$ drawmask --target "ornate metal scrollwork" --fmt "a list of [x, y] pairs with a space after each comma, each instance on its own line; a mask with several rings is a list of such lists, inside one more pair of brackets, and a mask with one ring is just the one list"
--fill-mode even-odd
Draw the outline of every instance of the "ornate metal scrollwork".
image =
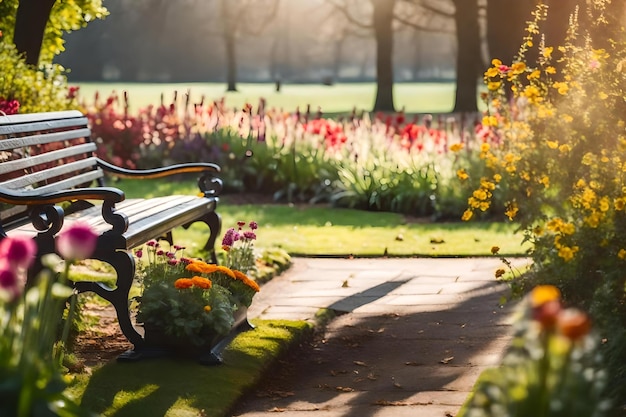
[[214, 196], [219, 196], [223, 188], [223, 183], [221, 179], [217, 177], [211, 172], [207, 172], [200, 177], [198, 181], [198, 185], [200, 189], [204, 194], [205, 197]]
[[129, 223], [127, 216], [122, 213], [115, 212], [115, 202], [105, 201], [104, 200], [102, 208], [102, 214], [103, 218], [107, 223], [112, 225], [111, 232], [118, 234], [122, 234], [128, 229]]
[[44, 234], [52, 236], [59, 232], [63, 226], [64, 218], [64, 210], [59, 206], [48, 204], [46, 205], [35, 205], [30, 207], [29, 217], [34, 228]]

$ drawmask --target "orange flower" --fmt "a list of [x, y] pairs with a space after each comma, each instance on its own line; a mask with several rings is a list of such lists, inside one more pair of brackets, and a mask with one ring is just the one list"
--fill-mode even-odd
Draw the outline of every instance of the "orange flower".
[[234, 273], [235, 278], [243, 282], [243, 283], [247, 285], [257, 292], [259, 292], [260, 288], [258, 284], [253, 280], [252, 280], [243, 273], [242, 272], [237, 270], [233, 270], [232, 272]]
[[493, 246], [491, 249], [491, 253], [495, 255], [496, 254], [499, 252], [500, 248], [497, 246]]
[[205, 289], [209, 289], [212, 287], [212, 283], [209, 279], [199, 276], [194, 276], [191, 280], [194, 286], [200, 288]]
[[210, 305], [206, 305], [205, 307], [204, 305], [204, 311], [208, 313], [209, 312], [213, 309], [212, 308]]
[[185, 269], [192, 272], [209, 274], [214, 272], [218, 270], [218, 266], [213, 264], [209, 264], [203, 261], [195, 260], [187, 266]]
[[561, 333], [570, 340], [575, 341], [580, 339], [589, 333], [591, 326], [591, 322], [588, 316], [582, 311], [572, 308], [568, 308], [560, 313], [557, 320], [557, 327]]
[[175, 281], [174, 286], [175, 288], [180, 289], [186, 289], [190, 288], [194, 285], [192, 279], [186, 278], [180, 278]]
[[236, 277], [232, 270], [231, 269], [224, 266], [216, 266], [215, 271], [212, 272], [220, 272], [231, 277], [231, 278], [236, 279]]

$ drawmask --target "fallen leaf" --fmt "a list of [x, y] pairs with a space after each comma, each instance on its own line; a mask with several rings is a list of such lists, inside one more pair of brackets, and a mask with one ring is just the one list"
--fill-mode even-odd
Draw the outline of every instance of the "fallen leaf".
[[274, 408], [268, 410], [268, 412], [284, 412], [288, 410], [285, 408], [274, 407]]
[[447, 357], [441, 360], [440, 363], [445, 364], [447, 364], [454, 359], [454, 356], [449, 356], [451, 357]]
[[347, 387], [343, 387], [339, 386], [335, 388], [337, 391], [346, 392], [353, 392], [354, 390], [353, 388]]
[[365, 362], [361, 361], [353, 361], [354, 364], [360, 366], [367, 366]]
[[397, 401], [379, 400], [374, 403], [375, 405], [386, 406], [405, 406], [409, 405], [407, 402]]
[[421, 363], [415, 362], [409, 361], [411, 362], [405, 362], [405, 365], [410, 366], [420, 366], [423, 364]]

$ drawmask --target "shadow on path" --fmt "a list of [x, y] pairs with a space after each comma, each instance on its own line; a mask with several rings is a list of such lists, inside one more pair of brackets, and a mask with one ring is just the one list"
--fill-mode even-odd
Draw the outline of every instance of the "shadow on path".
[[382, 284], [332, 304], [342, 311], [351, 311], [346, 307], [352, 305], [354, 311], [337, 317], [312, 341], [294, 350], [271, 371], [255, 391], [246, 396], [230, 415], [250, 417], [280, 411], [282, 416], [301, 416], [316, 411], [313, 415], [351, 417], [419, 415], [423, 416], [454, 415], [467, 396], [480, 372], [486, 367], [495, 365], [508, 340], [511, 304], [503, 308], [499, 304], [504, 289], [489, 283], [462, 294], [461, 302], [441, 305], [400, 306], [378, 303], [369, 307], [366, 300], [378, 299], [402, 285], [406, 281], [394, 281]]

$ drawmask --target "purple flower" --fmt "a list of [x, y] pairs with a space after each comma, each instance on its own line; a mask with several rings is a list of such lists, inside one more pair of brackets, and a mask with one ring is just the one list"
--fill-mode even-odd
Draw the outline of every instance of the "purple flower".
[[139, 249], [135, 251], [135, 256], [140, 259], [141, 259], [143, 255], [143, 250], [141, 249]]
[[252, 220], [249, 224], [250, 229], [254, 230], [258, 229], [258, 225], [257, 222], [253, 221]]
[[222, 247], [232, 247], [236, 239], [235, 240], [235, 235], [237, 234], [234, 228], [229, 228], [224, 235], [222, 242]]
[[61, 257], [67, 260], [77, 260], [89, 258], [93, 253], [96, 247], [98, 236], [88, 224], [77, 222], [60, 232], [56, 242], [56, 248]]
[[240, 231], [241, 229], [246, 223], [243, 221], [239, 221], [238, 220], [237, 225], [239, 227]]
[[0, 243], [0, 257], [6, 259], [11, 267], [19, 269], [26, 269], [31, 266], [35, 258], [37, 251], [36, 243], [31, 238], [24, 236], [14, 236], [16, 237], [5, 238]]
[[257, 236], [256, 235], [254, 232], [250, 231], [247, 231], [243, 233], [243, 235], [244, 239], [249, 240], [255, 240]]

